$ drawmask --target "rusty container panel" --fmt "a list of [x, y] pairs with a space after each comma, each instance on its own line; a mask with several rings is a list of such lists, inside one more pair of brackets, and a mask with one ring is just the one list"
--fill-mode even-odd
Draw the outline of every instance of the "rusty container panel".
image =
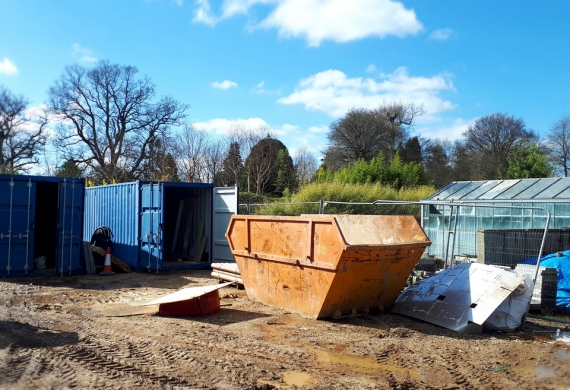
[[296, 217], [256, 216], [233, 215], [226, 233], [230, 247], [237, 263], [249, 298], [267, 304], [293, 311], [312, 318], [323, 318], [365, 312], [371, 309], [387, 309], [391, 307], [404, 286], [408, 276], [426, 248], [431, 243], [413, 216], [307, 215]]

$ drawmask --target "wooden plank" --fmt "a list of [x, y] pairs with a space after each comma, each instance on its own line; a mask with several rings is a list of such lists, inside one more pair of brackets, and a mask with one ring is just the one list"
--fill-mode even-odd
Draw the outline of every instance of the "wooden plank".
[[194, 200], [189, 198], [187, 209], [186, 224], [186, 228], [184, 238], [182, 253], [185, 255], [187, 254], [188, 250], [190, 234], [191, 229], [193, 212], [194, 206]]
[[174, 234], [173, 241], [171, 249], [171, 253], [175, 253], [178, 238], [179, 230], [183, 212], [184, 206], [184, 199], [181, 199], [179, 203], [179, 208], [178, 212], [177, 217]]
[[206, 246], [206, 244], [208, 240], [208, 236], [203, 236], [198, 247], [196, 249], [196, 253], [193, 261], [200, 262]]
[[204, 220], [200, 220], [199, 228], [198, 230], [198, 234], [196, 235], [195, 246], [195, 253], [193, 254], [196, 254], [196, 252], [201, 243], [202, 238], [204, 230], [205, 222]]
[[84, 256], [85, 260], [86, 270], [86, 274], [90, 275], [94, 275], [96, 271], [92, 252], [91, 245], [88, 241], [83, 241]]
[[[111, 254], [111, 263], [125, 272], [131, 272], [131, 267], [127, 264], [123, 262], [113, 255]], [[94, 246], [93, 245], [92, 250], [92, 251], [99, 254], [100, 255], [105, 256], [106, 254], [106, 250], [102, 248]]]

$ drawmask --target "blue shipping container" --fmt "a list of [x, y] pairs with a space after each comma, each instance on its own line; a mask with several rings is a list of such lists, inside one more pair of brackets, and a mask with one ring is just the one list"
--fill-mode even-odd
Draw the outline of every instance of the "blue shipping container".
[[136, 270], [162, 270], [207, 268], [212, 261], [234, 261], [224, 235], [231, 215], [237, 213], [237, 187], [217, 188], [209, 183], [153, 182], [147, 181], [134, 182], [86, 188], [85, 195], [84, 241], [90, 241], [93, 233], [99, 226], [108, 226], [113, 233], [113, 243], [112, 252], [116, 257]]
[[[36, 276], [41, 275], [69, 275], [82, 272], [81, 242], [83, 221], [84, 180], [77, 178], [67, 178], [17, 175], [0, 175], [0, 277]], [[35, 265], [34, 259], [40, 259]]]

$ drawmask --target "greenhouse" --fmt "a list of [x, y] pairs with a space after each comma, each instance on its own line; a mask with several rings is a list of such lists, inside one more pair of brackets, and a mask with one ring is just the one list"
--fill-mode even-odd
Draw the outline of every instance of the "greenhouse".
[[453, 182], [421, 202], [421, 223], [432, 244], [426, 252], [433, 257], [448, 260], [476, 258], [478, 262], [506, 265], [513, 267], [525, 258], [537, 256], [542, 246], [544, 254], [570, 249], [570, 178], [557, 178]]

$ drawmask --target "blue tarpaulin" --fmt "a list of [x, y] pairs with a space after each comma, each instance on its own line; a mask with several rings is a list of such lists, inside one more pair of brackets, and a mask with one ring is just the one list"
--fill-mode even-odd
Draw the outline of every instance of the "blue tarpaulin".
[[[542, 257], [540, 264], [543, 267], [556, 268], [558, 272], [558, 286], [556, 300], [557, 306], [566, 306], [566, 313], [570, 314], [570, 250], [566, 250], [561, 252], [550, 254]], [[520, 263], [527, 264], [536, 264], [536, 258], [531, 258], [523, 261]]]

